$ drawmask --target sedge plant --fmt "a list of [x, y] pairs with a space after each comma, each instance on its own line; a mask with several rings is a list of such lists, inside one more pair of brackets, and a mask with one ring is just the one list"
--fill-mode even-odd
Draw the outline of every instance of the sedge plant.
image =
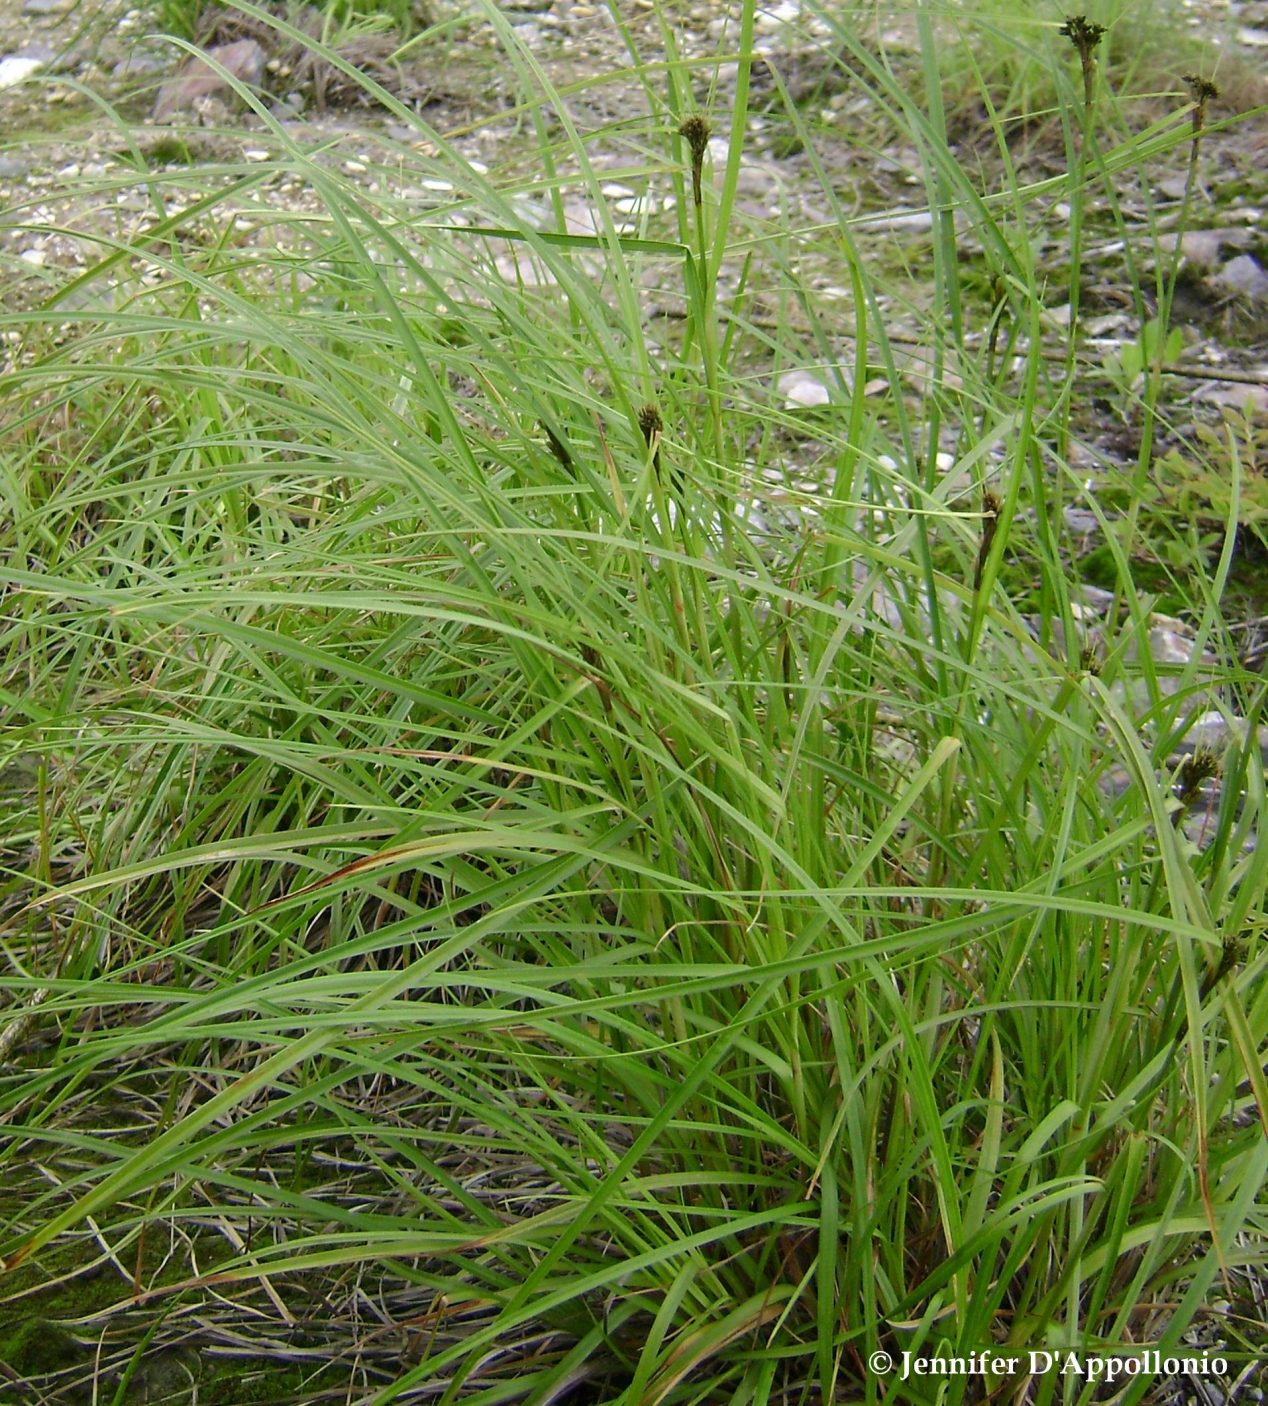
[[[828, 217], [782, 229], [737, 201], [746, 112], [684, 111], [695, 70], [682, 59], [666, 116], [590, 136], [568, 100], [618, 80], [599, 73], [566, 95], [491, 6], [535, 159], [486, 170], [367, 79], [366, 88], [420, 139], [382, 145], [371, 190], [255, 107], [270, 159], [233, 172], [121, 171], [162, 198], [161, 237], [102, 238], [86, 270], [3, 320], [17, 350], [6, 373], [4, 694], [6, 1031], [2, 1057], [5, 1313], [17, 1319], [89, 1273], [115, 1292], [65, 1320], [72, 1342], [97, 1348], [46, 1373], [53, 1386], [95, 1371], [115, 1386], [190, 1313], [217, 1351], [283, 1359], [301, 1323], [361, 1401], [704, 1400], [933, 1401], [928, 1381], [877, 1377], [873, 1355], [1051, 1347], [1101, 1356], [1176, 1345], [1216, 1291], [1237, 1296], [1263, 1263], [1265, 1131], [1264, 776], [1252, 737], [1262, 700], [1225, 647], [1221, 565], [1193, 608], [1219, 666], [1195, 659], [1143, 694], [1124, 640], [1095, 651], [1053, 625], [1081, 615], [1056, 538], [1030, 526], [1061, 463], [1046, 454], [1043, 290], [1026, 235], [1041, 189], [976, 189], [910, 85], [824, 5], [827, 62], [849, 65], [885, 120], [916, 143], [937, 210], [935, 311], [912, 358], [900, 356], [894, 310], [916, 307], [834, 185], [785, 86], [775, 92], [805, 136]], [[1221, 794], [1202, 850], [1174, 818], [1197, 807], [1205, 778], [1176, 776], [1167, 759], [1196, 707], [1214, 697], [1244, 699], [1249, 731], [1220, 751]], [[954, 248], [952, 206], [994, 266], [1014, 313], [1008, 356], [982, 355]], [[606, 172], [692, 204], [632, 230], [603, 185]], [[814, 414], [782, 402], [772, 366], [845, 366]], [[298, 169], [316, 208], [278, 207], [271, 183]], [[635, 90], [655, 91], [655, 61], [627, 25]], [[1012, 587], [1021, 566], [1042, 582], [1043, 622]], [[205, 235], [228, 220], [269, 235], [245, 246]], [[1250, 1329], [1236, 1309], [1226, 1354], [1249, 1362]], [[706, 123], [730, 136], [710, 183]], [[940, 1385], [938, 1401], [965, 1402], [977, 1388], [966, 1377]], [[839, 270], [839, 304], [814, 293], [822, 269]], [[933, 30], [918, 80], [939, 83]], [[1048, 1376], [1035, 1399], [1082, 1391]], [[580, 202], [594, 233], [567, 227]]]

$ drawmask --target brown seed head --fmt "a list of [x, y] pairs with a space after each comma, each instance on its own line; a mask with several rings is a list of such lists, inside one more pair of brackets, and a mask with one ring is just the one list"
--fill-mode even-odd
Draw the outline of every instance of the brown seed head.
[[698, 115], [691, 115], [684, 119], [677, 132], [687, 141], [692, 154], [693, 163], [698, 165], [703, 159], [711, 133], [711, 127], [707, 120]]
[[1207, 103], [1218, 98], [1219, 90], [1215, 84], [1195, 74], [1184, 75], [1184, 80], [1189, 86], [1194, 105], [1191, 116], [1191, 122], [1193, 134], [1193, 146], [1192, 157], [1196, 162], [1197, 154], [1198, 138], [1205, 124]]
[[978, 591], [981, 587], [987, 562], [993, 542], [1001, 509], [1001, 503], [995, 493], [988, 489], [982, 493], [982, 524], [979, 550], [974, 575], [974, 592]]
[[1193, 101], [1200, 107], [1219, 97], [1219, 89], [1214, 83], [1197, 75], [1188, 74], [1183, 76], [1186, 83], [1190, 88]]
[[1089, 20], [1083, 15], [1068, 18], [1059, 31], [1068, 38], [1075, 47], [1080, 57], [1084, 88], [1084, 104], [1086, 112], [1090, 116], [1094, 103], [1096, 72], [1095, 52], [1106, 31], [1105, 27]]
[[1209, 747], [1199, 746], [1182, 764], [1179, 772], [1180, 800], [1183, 805], [1190, 806], [1199, 797], [1202, 785], [1207, 781], [1218, 778], [1222, 772], [1222, 764], [1219, 755]]
[[680, 135], [687, 140], [692, 156], [691, 170], [693, 201], [698, 210], [702, 205], [703, 195], [702, 177], [704, 156], [706, 151], [711, 129], [707, 121], [698, 115], [693, 115], [685, 118], [678, 130]]
[[1085, 15], [1069, 16], [1058, 32], [1070, 39], [1085, 62], [1098, 46], [1106, 31], [1105, 26], [1091, 21]]

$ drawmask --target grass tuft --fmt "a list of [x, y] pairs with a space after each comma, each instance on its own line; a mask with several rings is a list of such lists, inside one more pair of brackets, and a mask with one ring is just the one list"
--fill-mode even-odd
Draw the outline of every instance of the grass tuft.
[[[1022, 64], [1043, 63], [1071, 137], [1066, 167], [1038, 182], [1021, 175], [986, 83], [988, 167], [963, 164], [942, 94], [951, 56], [922, 9], [905, 68], [837, 7], [816, 4], [817, 61], [911, 149], [915, 210], [854, 210], [843, 192], [873, 161], [877, 127], [829, 143], [774, 71], [773, 101], [816, 182], [814, 202], [769, 209], [743, 197], [754, 4], [748, 2], [704, 74], [733, 61], [739, 35], [738, 110], [627, 24], [628, 63], [566, 91], [492, 4], [481, 9], [519, 86], [517, 117], [533, 142], [492, 170], [314, 39], [311, 52], [360, 81], [416, 138], [380, 146], [361, 182], [258, 103], [253, 138], [268, 160], [108, 178], [141, 184], [155, 221], [133, 232], [84, 232], [85, 267], [3, 314], [10, 410], [3, 443], [2, 754], [5, 1028], [0, 1042], [6, 1315], [45, 1315], [96, 1357], [45, 1365], [44, 1386], [72, 1390], [78, 1372], [120, 1399], [152, 1351], [178, 1352], [182, 1323], [209, 1353], [286, 1361], [287, 1387], [315, 1400], [330, 1379], [295, 1382], [295, 1360], [342, 1372], [352, 1400], [925, 1402], [929, 1380], [874, 1371], [876, 1353], [1168, 1355], [1221, 1297], [1230, 1305], [1220, 1351], [1238, 1373], [1252, 1362], [1261, 1288], [1267, 1131], [1263, 682], [1240, 661], [1223, 603], [1232, 570], [1243, 467], [1215, 558], [1175, 571], [1194, 645], [1182, 660], [1159, 657], [1139, 552], [1153, 435], [1177, 413], [1165, 392], [1168, 282], [1134, 410], [1143, 426], [1139, 459], [1125, 469], [1105, 458], [1088, 407], [1103, 366], [1084, 344], [1079, 315], [1084, 230], [1120, 231], [1127, 240], [1120, 272], [1143, 307], [1162, 230], [1155, 205], [1139, 220], [1111, 193], [1197, 160], [1211, 131], [1181, 105], [1145, 132], [1132, 131], [1108, 70], [1080, 104], [1057, 48], [1006, 33]], [[1079, 580], [1064, 507], [1095, 513], [1104, 529], [1113, 603], [1097, 617]], [[640, 119], [590, 131], [575, 117], [623, 84], [647, 99]], [[937, 1399], [953, 1404], [1025, 1388], [1024, 1375], [949, 1378]], [[1115, 522], [1087, 485], [1090, 459], [1131, 489], [1131, 506]], [[58, 1288], [106, 1279], [115, 1296], [84, 1314]], [[1034, 1383], [1034, 1400], [1092, 1399], [1053, 1374]], [[1053, 327], [1049, 266], [1069, 289], [1069, 328]], [[1200, 720], [1222, 719], [1209, 749], [1178, 760]], [[301, 176], [309, 199], [291, 209], [274, 198], [282, 175]], [[780, 389], [791, 372], [821, 385], [806, 405]], [[1136, 1402], [1159, 1374], [1132, 1377], [1120, 1399]]]

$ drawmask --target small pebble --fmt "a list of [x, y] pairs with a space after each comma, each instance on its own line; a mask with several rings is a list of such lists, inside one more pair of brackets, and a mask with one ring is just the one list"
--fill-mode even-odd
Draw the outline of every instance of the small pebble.
[[804, 371], [794, 371], [780, 378], [778, 388], [784, 399], [785, 409], [813, 408], [829, 404], [831, 399], [828, 387]]
[[43, 65], [39, 59], [16, 57], [7, 57], [0, 60], [0, 90], [16, 84], [40, 69]]

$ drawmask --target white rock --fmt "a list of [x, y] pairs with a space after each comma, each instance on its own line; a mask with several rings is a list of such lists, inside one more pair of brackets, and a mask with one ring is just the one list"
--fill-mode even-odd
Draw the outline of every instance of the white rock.
[[780, 0], [780, 3], [765, 7], [757, 12], [755, 19], [755, 29], [760, 33], [773, 33], [786, 24], [795, 21], [800, 13], [800, 5], [794, 0]]
[[6, 57], [0, 60], [0, 90], [16, 84], [40, 69], [43, 65], [41, 60], [21, 57]]
[[831, 397], [828, 387], [805, 371], [798, 370], [788, 373], [780, 378], [777, 389], [784, 396], [785, 409], [812, 408], [829, 404]]

